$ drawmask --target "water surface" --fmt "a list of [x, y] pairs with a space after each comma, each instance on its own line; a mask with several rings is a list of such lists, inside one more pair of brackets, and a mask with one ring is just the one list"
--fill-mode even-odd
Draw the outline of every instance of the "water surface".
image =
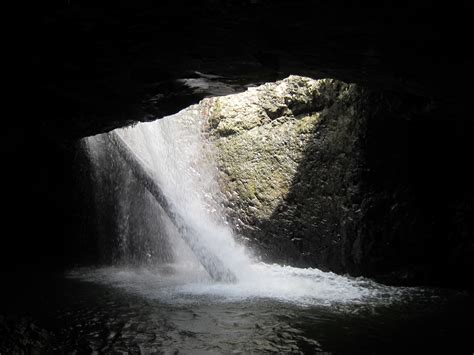
[[[171, 353], [313, 353], [321, 350], [336, 353], [441, 353], [472, 353], [472, 298], [464, 292], [428, 289], [408, 289], [386, 288], [366, 280], [347, 280], [345, 286], [338, 281], [339, 287], [359, 287], [366, 291], [359, 293], [353, 291], [352, 297], [336, 296], [328, 284], [322, 296], [309, 297], [301, 290], [287, 291], [284, 296], [274, 296], [271, 287], [267, 292], [264, 287], [242, 291], [231, 285], [219, 285], [201, 281], [177, 279], [165, 270], [156, 270], [121, 268], [100, 268], [96, 269], [76, 269], [64, 275], [39, 274], [29, 280], [3, 277], [8, 290], [14, 287], [15, 295], [8, 303], [2, 302], [2, 313], [28, 314], [37, 326], [46, 329], [51, 336], [49, 341], [57, 353], [73, 352], [84, 353]], [[312, 283], [330, 283], [331, 275], [320, 275]]]

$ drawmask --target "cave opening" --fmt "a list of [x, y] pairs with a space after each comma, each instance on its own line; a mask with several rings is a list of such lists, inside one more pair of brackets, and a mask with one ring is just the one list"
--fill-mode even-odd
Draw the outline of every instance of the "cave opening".
[[[333, 236], [319, 227], [327, 225], [327, 212], [335, 216], [346, 200], [321, 207], [327, 199], [336, 200], [339, 186], [324, 189], [326, 181], [343, 180], [350, 188], [360, 183], [356, 180], [358, 165], [358, 131], [352, 130], [358, 118], [352, 103], [359, 92], [356, 87], [333, 80], [317, 80], [296, 76], [291, 76], [283, 80], [252, 88], [240, 94], [209, 98], [174, 115], [155, 121], [135, 125], [81, 140], [90, 164], [90, 174], [95, 203], [93, 211], [97, 245], [102, 261], [120, 269], [112, 272], [112, 279], [118, 273], [142, 267], [151, 268], [155, 281], [164, 275], [160, 268], [166, 267], [166, 277], [172, 278], [173, 272], [178, 285], [183, 278], [189, 288], [207, 289], [212, 296], [215, 284], [224, 290], [220, 297], [229, 293], [232, 299], [267, 298], [307, 304], [360, 301], [368, 294], [377, 302], [377, 290], [383, 286], [368, 283], [366, 289], [356, 280], [309, 268], [296, 268], [304, 257], [307, 266], [324, 265], [322, 260], [315, 264], [309, 261], [321, 259], [308, 245]], [[325, 164], [324, 172], [319, 172], [325, 160], [339, 158], [345, 151], [347, 158]], [[308, 179], [304, 174], [323, 177], [317, 180]], [[336, 225], [343, 223], [334, 217], [329, 223]], [[286, 260], [281, 265], [275, 264], [275, 260]], [[332, 264], [325, 264], [326, 270], [334, 268]], [[297, 192], [303, 184], [303, 193]], [[286, 226], [277, 223], [286, 220]], [[315, 209], [327, 209], [321, 213]], [[304, 210], [312, 211], [310, 216]]]
[[473, 6], [467, 3], [438, 5], [423, 1], [408, 5], [351, 6], [322, 1], [205, 1], [193, 4], [123, 0], [109, 7], [72, 1], [29, 8], [21, 29], [26, 35], [16, 48], [29, 63], [14, 71], [15, 116], [10, 116], [1, 131], [3, 204], [0, 267], [2, 286], [0, 305], [0, 353], [77, 353], [258, 352], [311, 353], [322, 351], [345, 353], [471, 351], [470, 327], [473, 311], [472, 292], [474, 177], [469, 165], [472, 159], [474, 126], [472, 118], [472, 54], [467, 50]]
[[[327, 349], [345, 351], [357, 345], [363, 351], [378, 346], [393, 346], [392, 327], [404, 324], [396, 343], [426, 349], [425, 339], [434, 333], [447, 343], [456, 338], [462, 348], [468, 319], [464, 313], [471, 308], [471, 298], [466, 292], [429, 287], [434, 270], [423, 268], [438, 251], [436, 245], [426, 249], [427, 239], [409, 240], [427, 226], [413, 210], [418, 202], [406, 191], [418, 185], [405, 174], [414, 169], [406, 159], [414, 152], [409, 137], [401, 142], [372, 136], [372, 129], [379, 135], [386, 130], [399, 139], [414, 117], [430, 111], [431, 101], [415, 97], [403, 102], [404, 121], [398, 118], [400, 95], [380, 96], [360, 86], [331, 79], [314, 79], [293, 75], [282, 80], [254, 86], [241, 93], [206, 98], [174, 115], [154, 121], [138, 123], [75, 141], [71, 169], [74, 212], [68, 231], [66, 262], [60, 265], [61, 273], [39, 273], [33, 284], [45, 298], [31, 300], [28, 294], [9, 303], [21, 308], [27, 304], [41, 328], [27, 319], [5, 323], [4, 329], [24, 334], [7, 336], [4, 345], [16, 350], [13, 338], [38, 339], [44, 349], [112, 352], [133, 350], [136, 346], [146, 352], [175, 348], [187, 351], [214, 348], [224, 351], [235, 347], [250, 351], [312, 352]], [[357, 330], [355, 335], [342, 342], [338, 330], [333, 333], [331, 323]], [[414, 338], [412, 334], [427, 318], [433, 322]], [[429, 229], [428, 242], [437, 243], [436, 235]], [[60, 307], [59, 316], [51, 316], [52, 309]], [[198, 334], [184, 340], [182, 332]], [[191, 83], [201, 91], [204, 83]], [[419, 257], [420, 249], [427, 253], [426, 259]], [[379, 161], [391, 157], [389, 166]], [[241, 315], [247, 309], [252, 315]]]

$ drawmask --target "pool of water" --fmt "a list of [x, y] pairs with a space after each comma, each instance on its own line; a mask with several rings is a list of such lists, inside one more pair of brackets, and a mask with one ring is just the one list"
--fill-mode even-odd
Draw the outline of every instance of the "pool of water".
[[[176, 270], [164, 268], [157, 270], [121, 268], [77, 269], [63, 274], [4, 274], [0, 314], [26, 315], [32, 321], [34, 329], [44, 330], [48, 352], [75, 353], [159, 354], [164, 353], [314, 353], [320, 351], [339, 353], [390, 353], [427, 352], [472, 353], [473, 345], [471, 340], [473, 308], [472, 297], [465, 292], [431, 289], [383, 287], [368, 280], [344, 278], [314, 270], [305, 270], [264, 265], [258, 265], [268, 276], [270, 268], [275, 274], [273, 282], [262, 280], [253, 286], [217, 284], [205, 279], [196, 281], [176, 277]], [[322, 290], [315, 293], [318, 283]]]

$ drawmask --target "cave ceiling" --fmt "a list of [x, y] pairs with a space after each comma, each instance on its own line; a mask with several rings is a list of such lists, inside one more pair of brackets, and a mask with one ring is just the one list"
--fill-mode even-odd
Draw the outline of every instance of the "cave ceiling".
[[243, 91], [246, 87], [296, 74], [317, 78], [331, 77], [377, 89], [398, 91], [426, 97], [442, 103], [467, 102], [472, 91], [472, 58], [469, 41], [473, 7], [468, 1], [457, 5], [412, 2], [405, 6], [385, 3], [371, 8], [328, 1], [210, 1], [194, 2], [172, 1], [117, 1], [110, 5], [69, 0], [52, 5], [39, 4], [28, 10], [23, 29], [26, 41], [23, 49], [28, 62], [28, 78], [29, 106], [35, 110], [41, 130], [58, 137], [75, 138], [109, 130], [135, 120], [150, 120], [174, 113], [204, 97]]

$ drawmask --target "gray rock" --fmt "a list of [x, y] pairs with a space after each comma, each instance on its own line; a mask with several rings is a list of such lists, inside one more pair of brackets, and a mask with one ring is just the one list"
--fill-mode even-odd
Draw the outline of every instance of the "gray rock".
[[329, 79], [315, 80], [297, 76], [291, 76], [283, 80], [248, 89], [245, 93], [202, 100], [200, 104], [201, 111], [207, 121], [206, 132], [215, 147], [219, 170], [219, 183], [224, 196], [224, 204], [231, 223], [242, 236], [249, 239], [265, 259], [293, 264], [318, 266], [342, 271], [345, 261], [343, 256], [346, 243], [339, 235], [349, 235], [354, 223], [346, 222], [355, 218], [358, 170], [360, 110], [355, 103], [362, 91], [355, 86]]

